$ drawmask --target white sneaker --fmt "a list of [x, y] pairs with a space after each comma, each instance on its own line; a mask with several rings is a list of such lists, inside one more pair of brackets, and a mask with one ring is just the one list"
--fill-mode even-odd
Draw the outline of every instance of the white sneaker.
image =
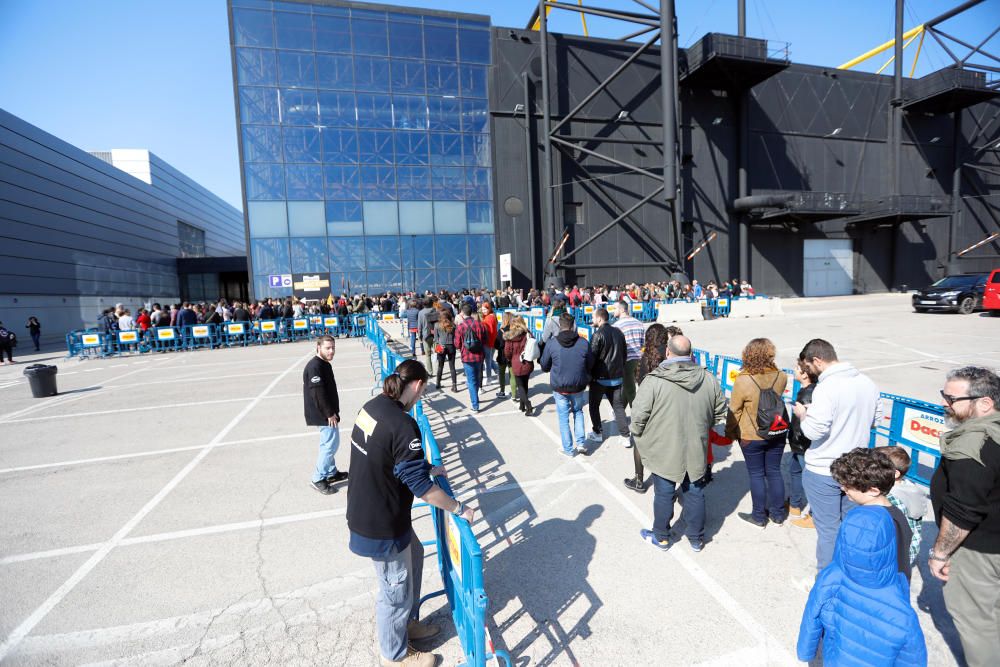
[[586, 440], [592, 442], [599, 443], [603, 441], [603, 434], [593, 431], [592, 431], [587, 434]]
[[630, 435], [628, 436], [619, 436], [619, 441], [623, 447], [627, 449], [632, 448], [634, 444]]

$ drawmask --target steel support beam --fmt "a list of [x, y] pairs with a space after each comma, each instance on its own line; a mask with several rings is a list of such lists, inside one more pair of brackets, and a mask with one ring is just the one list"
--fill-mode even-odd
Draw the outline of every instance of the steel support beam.
[[658, 195], [663, 188], [662, 185], [654, 189], [655, 190], [638, 201], [630, 208], [622, 213], [568, 253], [563, 256], [563, 260], [568, 259], [595, 241], [602, 235], [628, 217], [635, 211]]
[[583, 147], [575, 143], [562, 139], [561, 137], [551, 136], [550, 140], [573, 149], [622, 167], [649, 177], [659, 181], [665, 181], [664, 177], [626, 162], [617, 159]]
[[[554, 1], [542, 2], [545, 6], [586, 14], [590, 14], [618, 20], [646, 25], [656, 27], [659, 23], [655, 15], [645, 14], [600, 8], [583, 5], [573, 5]], [[543, 14], [544, 10], [541, 6], [539, 12]]]
[[[554, 246], [557, 235], [557, 222], [554, 217], [553, 204], [554, 193], [552, 186], [552, 159], [550, 100], [551, 95], [550, 82], [548, 31], [547, 26], [547, 17], [545, 9], [545, 0], [540, 0], [539, 5], [541, 64], [542, 109], [543, 117], [542, 131], [543, 145], [543, 163], [541, 183], [541, 191], [543, 207], [543, 215], [541, 239], [543, 248], [550, 248]], [[543, 281], [548, 277], [543, 274]]]
[[530, 234], [530, 278], [532, 286], [538, 285], [537, 231], [534, 213], [534, 179], [532, 165], [535, 157], [537, 144], [532, 139], [532, 127], [534, 123], [531, 111], [530, 84], [527, 73], [523, 71], [522, 76], [524, 99], [525, 145], [526, 153], [527, 195], [526, 207]]

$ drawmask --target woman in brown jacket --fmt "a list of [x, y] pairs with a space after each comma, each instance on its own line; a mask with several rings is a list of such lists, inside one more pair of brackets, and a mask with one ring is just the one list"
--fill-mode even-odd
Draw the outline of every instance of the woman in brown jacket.
[[525, 348], [528, 334], [527, 324], [522, 317], [516, 316], [510, 322], [509, 328], [504, 334], [504, 355], [509, 361], [516, 385], [520, 409], [527, 416], [531, 416], [533, 408], [530, 403], [528, 393], [528, 378], [534, 368], [533, 362], [522, 360], [521, 355]]
[[787, 435], [787, 422], [780, 436], [765, 438], [759, 432], [758, 413], [761, 391], [772, 389], [781, 398], [788, 380], [787, 374], [779, 370], [775, 363], [776, 347], [768, 338], [755, 338], [748, 343], [742, 353], [742, 369], [734, 382], [726, 428], [727, 437], [739, 440], [749, 475], [752, 513], [737, 513], [740, 518], [761, 528], [767, 527], [768, 520], [778, 525], [784, 524], [788, 511], [784, 504], [785, 492], [780, 466]]

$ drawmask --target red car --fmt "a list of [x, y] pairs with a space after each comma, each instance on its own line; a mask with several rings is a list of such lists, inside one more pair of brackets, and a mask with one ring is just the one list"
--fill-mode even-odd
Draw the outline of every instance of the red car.
[[994, 317], [1000, 317], [1000, 269], [994, 269], [990, 275], [984, 288], [983, 303], [983, 308]]

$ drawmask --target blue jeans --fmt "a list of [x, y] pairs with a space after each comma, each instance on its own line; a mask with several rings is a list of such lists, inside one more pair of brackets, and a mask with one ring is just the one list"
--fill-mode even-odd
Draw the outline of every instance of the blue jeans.
[[842, 520], [848, 511], [856, 506], [841, 490], [839, 485], [828, 475], [823, 475], [807, 469], [803, 473], [803, 486], [810, 505], [811, 514], [817, 533], [817, 543], [816, 552], [818, 569], [822, 570], [831, 562], [837, 535]]
[[319, 427], [320, 437], [319, 453], [312, 481], [317, 482], [331, 477], [337, 473], [334, 457], [339, 448], [340, 440], [339, 427], [334, 427], [325, 426]]
[[[586, 392], [582, 391], [574, 394], [562, 394], [555, 391], [554, 396], [559, 423], [562, 448], [564, 452], [571, 453], [574, 449], [574, 440], [577, 447], [583, 448], [585, 444], [585, 429], [583, 409], [586, 399]], [[573, 416], [573, 430], [571, 434], [569, 421], [571, 411]]]
[[483, 362], [463, 362], [463, 366], [470, 398], [471, 405], [474, 411], [479, 409], [479, 387], [482, 375], [482, 370]]
[[788, 463], [789, 477], [789, 486], [788, 490], [789, 502], [790, 507], [800, 509], [804, 509], [808, 503], [803, 487], [802, 480], [802, 475], [804, 468], [804, 453], [791, 452]]
[[769, 516], [775, 521], [784, 521], [787, 517], [787, 512], [784, 507], [785, 495], [784, 481], [781, 475], [780, 465], [785, 444], [783, 440], [763, 440], [741, 441], [744, 457], [749, 475], [750, 491], [752, 502], [752, 513], [754, 520], [760, 523], [766, 522]]
[[379, 586], [376, 602], [377, 636], [382, 657], [395, 661], [401, 661], [407, 653], [407, 623], [417, 617], [421, 590], [424, 549], [417, 536], [411, 532], [410, 544], [400, 552], [395, 551], [386, 556], [372, 557]]
[[415, 351], [416, 347], [416, 331], [409, 331], [409, 341], [411, 356], [415, 357], [416, 355]]
[[483, 347], [484, 351], [484, 363], [487, 380], [495, 373], [499, 373], [499, 370], [495, 360], [495, 348], [484, 345]]
[[[686, 474], [679, 487], [684, 497], [682, 516], [685, 522], [685, 535], [692, 541], [704, 540], [705, 516], [705, 502], [704, 489], [706, 484], [704, 476], [692, 483]], [[678, 483], [651, 473], [651, 479], [654, 492], [654, 519], [652, 529], [657, 539], [663, 542], [669, 538], [670, 527], [674, 512], [674, 495]]]

